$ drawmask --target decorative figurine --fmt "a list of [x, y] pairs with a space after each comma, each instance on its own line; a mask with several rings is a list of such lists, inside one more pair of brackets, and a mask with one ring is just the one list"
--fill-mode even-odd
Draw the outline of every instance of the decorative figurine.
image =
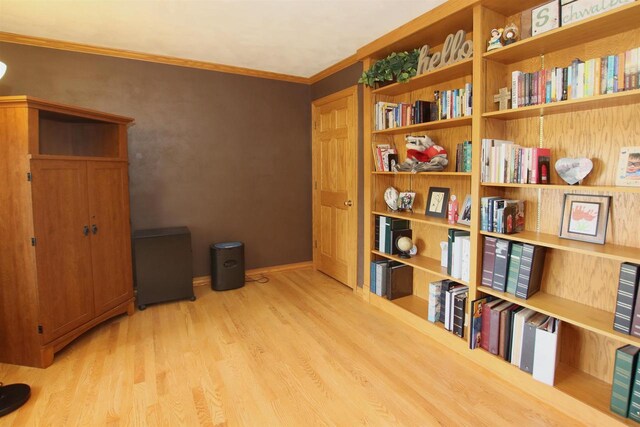
[[500, 111], [505, 110], [509, 108], [509, 103], [511, 100], [511, 91], [506, 87], [502, 87], [504, 88], [499, 89], [499, 93], [496, 95], [494, 95], [494, 102], [499, 102], [499, 109]]
[[503, 46], [501, 42], [501, 37], [503, 32], [503, 28], [495, 28], [491, 30], [491, 37], [488, 43], [488, 46], [487, 51], [490, 51], [499, 48], [503, 47]]
[[513, 23], [511, 23], [506, 26], [502, 35], [502, 37], [504, 40], [504, 46], [507, 46], [517, 41], [517, 40], [519, 36], [519, 30], [517, 26]]

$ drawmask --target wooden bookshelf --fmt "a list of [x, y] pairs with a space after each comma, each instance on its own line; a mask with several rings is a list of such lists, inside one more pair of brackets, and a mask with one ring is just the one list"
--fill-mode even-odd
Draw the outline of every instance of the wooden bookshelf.
[[627, 261], [636, 263], [640, 263], [640, 251], [638, 248], [606, 243], [602, 245], [560, 238], [559, 236], [550, 234], [530, 231], [524, 231], [513, 234], [505, 234], [481, 231], [482, 235], [537, 245], [559, 250], [624, 262]]
[[[389, 259], [414, 267], [414, 295], [393, 301], [367, 295], [368, 300], [436, 339], [505, 380], [519, 384], [528, 392], [587, 424], [602, 425], [634, 424], [609, 412], [612, 375], [616, 347], [628, 344], [640, 346], [640, 339], [613, 331], [613, 322], [619, 263], [624, 262], [640, 263], [640, 232], [636, 218], [640, 188], [613, 186], [620, 148], [634, 145], [640, 130], [637, 119], [640, 114], [640, 89], [494, 112], [493, 95], [502, 87], [510, 87], [512, 70], [530, 72], [541, 68], [566, 67], [576, 56], [586, 59], [615, 54], [640, 46], [640, 2], [635, 2], [579, 22], [552, 30], [486, 53], [490, 30], [514, 22], [518, 25], [521, 12], [543, 3], [538, 0], [507, 2], [499, 0], [462, 0], [443, 4], [428, 18], [410, 23], [358, 51], [365, 69], [397, 47], [420, 48], [424, 43], [440, 51], [447, 34], [454, 31], [452, 23], [473, 35], [474, 58], [412, 79], [408, 83], [364, 90], [364, 146], [365, 266], [374, 259]], [[545, 385], [501, 359], [481, 350], [469, 351], [469, 329], [465, 331], [467, 338], [462, 340], [424, 320], [428, 310], [428, 282], [445, 279], [453, 280], [440, 265], [440, 242], [446, 240], [449, 228], [469, 231], [471, 243], [471, 267], [469, 285], [469, 301], [491, 295], [560, 319], [571, 333], [560, 337], [560, 363], [556, 371], [556, 387]], [[581, 186], [566, 186], [552, 167], [550, 185], [481, 183], [481, 143], [484, 138], [510, 140], [523, 147], [552, 148], [552, 166], [558, 157], [588, 157], [594, 159], [594, 170]], [[544, 267], [560, 271], [545, 271], [540, 291], [526, 300], [479, 286], [482, 276], [483, 236], [491, 236], [550, 248]], [[401, 161], [405, 134], [426, 133], [451, 154], [461, 140], [472, 140], [472, 173], [459, 173], [448, 171], [422, 174], [375, 172], [371, 147], [378, 142], [398, 146]], [[473, 116], [381, 130], [374, 130], [374, 109], [377, 101], [410, 103], [418, 99], [430, 99], [433, 91], [458, 87], [462, 81], [473, 83]], [[608, 194], [612, 200], [606, 244], [601, 245], [559, 238], [558, 231], [564, 193]], [[526, 231], [508, 235], [480, 231], [479, 200], [486, 195], [525, 200], [527, 208]], [[372, 250], [375, 239], [375, 219], [380, 215], [409, 220], [420, 254], [406, 259]], [[446, 187], [461, 200], [469, 193], [473, 198], [471, 226], [449, 225], [446, 220], [424, 216], [424, 206], [430, 186]], [[389, 186], [416, 191], [419, 208], [414, 212], [387, 212], [382, 201], [383, 190]], [[365, 290], [369, 281], [369, 269], [364, 267]], [[437, 33], [439, 28], [448, 28], [448, 32]], [[471, 307], [469, 303], [466, 314], [469, 320]]]
[[485, 187], [508, 188], [513, 188], [551, 190], [557, 190], [572, 193], [581, 193], [585, 192], [590, 193], [598, 192], [609, 193], [640, 193], [640, 187], [605, 186], [591, 185], [586, 185], [548, 184], [527, 184], [505, 183], [481, 183], [481, 185]]
[[541, 34], [525, 39], [504, 47], [484, 53], [483, 57], [488, 60], [504, 63], [512, 63], [562, 49], [582, 45], [589, 42], [638, 28], [638, 22], [640, 22], [640, 3], [635, 2], [567, 26], [557, 28]]
[[414, 213], [404, 212], [394, 212], [376, 211], [372, 211], [372, 215], [377, 215], [408, 220], [412, 222], [424, 224], [449, 229], [453, 229], [469, 231], [470, 227], [463, 224], [449, 224], [446, 218], [429, 217], [422, 213], [412, 212]]
[[482, 114], [484, 118], [504, 120], [510, 120], [535, 117], [547, 116], [556, 114], [571, 113], [596, 109], [619, 107], [640, 102], [640, 89], [627, 91], [569, 100], [537, 105], [522, 107], [515, 109], [491, 112]]
[[444, 129], [462, 126], [471, 126], [473, 117], [469, 116], [464, 117], [449, 119], [435, 121], [387, 129], [374, 131], [372, 133], [376, 135], [391, 135], [406, 134], [423, 131]]

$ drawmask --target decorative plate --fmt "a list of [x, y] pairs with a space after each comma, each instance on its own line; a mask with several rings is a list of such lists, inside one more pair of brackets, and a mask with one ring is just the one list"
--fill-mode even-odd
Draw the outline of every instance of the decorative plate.
[[581, 181], [590, 173], [593, 168], [593, 164], [591, 160], [587, 158], [561, 158], [555, 163], [555, 168], [560, 177], [566, 182], [571, 185], [577, 184]]
[[384, 199], [387, 205], [391, 210], [395, 211], [398, 209], [398, 205], [399, 193], [394, 187], [389, 187], [385, 190], [384, 195]]

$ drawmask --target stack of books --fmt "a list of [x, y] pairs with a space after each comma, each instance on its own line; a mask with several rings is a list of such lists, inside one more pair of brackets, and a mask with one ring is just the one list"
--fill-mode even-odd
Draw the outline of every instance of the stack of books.
[[398, 157], [397, 150], [389, 144], [377, 144], [373, 149], [373, 154], [375, 163], [374, 164], [376, 171], [382, 171], [386, 172], [393, 171], [394, 164], [398, 164]]
[[380, 130], [401, 127], [438, 120], [438, 109], [436, 103], [422, 100], [418, 100], [412, 104], [406, 103], [397, 103], [380, 101], [376, 103], [374, 108], [375, 116], [375, 129]]
[[376, 260], [371, 262], [370, 271], [370, 292], [382, 297], [392, 300], [413, 294], [413, 267], [396, 261], [382, 260]]
[[442, 280], [429, 283], [429, 295], [428, 316], [427, 320], [434, 323], [438, 322], [443, 323], [445, 329], [462, 338], [464, 337], [465, 314], [465, 309], [469, 287], [451, 280]]
[[626, 262], [621, 264], [620, 268], [616, 307], [614, 319], [613, 329], [624, 334], [640, 337], [640, 299], [637, 298], [640, 274], [640, 265], [632, 263]]
[[454, 278], [465, 282], [469, 282], [470, 274], [470, 260], [471, 256], [470, 233], [469, 231], [453, 229], [448, 229], [447, 261], [441, 259], [441, 265], [446, 266], [447, 270], [447, 274]]
[[482, 231], [486, 231], [505, 234], [511, 234], [524, 231], [525, 217], [524, 201], [518, 200], [505, 199], [498, 197], [482, 197], [480, 206], [481, 220], [480, 226]]
[[487, 183], [508, 183], [531, 184], [550, 184], [551, 148], [524, 148], [511, 141], [492, 139], [483, 139], [481, 149], [482, 168], [481, 173], [481, 181]]
[[552, 317], [501, 299], [494, 299], [489, 296], [472, 302], [471, 340], [469, 345], [473, 349], [479, 347], [517, 366], [522, 370], [533, 375], [535, 379], [553, 386], [558, 354], [558, 339], [561, 321]]
[[412, 236], [412, 232], [409, 220], [389, 217], [385, 216], [377, 216], [375, 223], [375, 248], [380, 252], [388, 254], [399, 254], [399, 250], [394, 243], [398, 238], [405, 236], [411, 238]]
[[471, 116], [472, 114], [472, 83], [466, 83], [464, 88], [456, 89], [439, 92], [436, 99], [437, 113], [437, 120], [443, 120], [462, 117]]
[[614, 371], [612, 385], [612, 391], [610, 405], [611, 411], [623, 417], [627, 417], [637, 422], [640, 422], [640, 375], [638, 363], [638, 356], [640, 349], [631, 345], [626, 345], [617, 349], [616, 354]]
[[559, 67], [527, 73], [515, 70], [512, 74], [512, 108], [536, 105], [612, 93], [639, 88], [640, 72], [639, 64], [640, 58], [640, 48], [635, 48], [615, 55], [610, 55], [599, 58], [593, 58], [586, 61], [575, 59], [566, 67]]
[[542, 279], [546, 252], [545, 247], [486, 236], [484, 238], [481, 286], [489, 287], [497, 291], [511, 294], [519, 298], [527, 299], [532, 295], [539, 291]]

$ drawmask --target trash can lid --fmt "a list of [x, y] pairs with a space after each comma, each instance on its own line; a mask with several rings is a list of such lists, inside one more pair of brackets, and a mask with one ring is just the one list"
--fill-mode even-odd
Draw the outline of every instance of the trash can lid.
[[213, 245], [212, 246], [217, 249], [225, 249], [236, 248], [244, 245], [243, 244], [242, 242], [235, 241], [237, 242], [229, 242], [217, 243]]

